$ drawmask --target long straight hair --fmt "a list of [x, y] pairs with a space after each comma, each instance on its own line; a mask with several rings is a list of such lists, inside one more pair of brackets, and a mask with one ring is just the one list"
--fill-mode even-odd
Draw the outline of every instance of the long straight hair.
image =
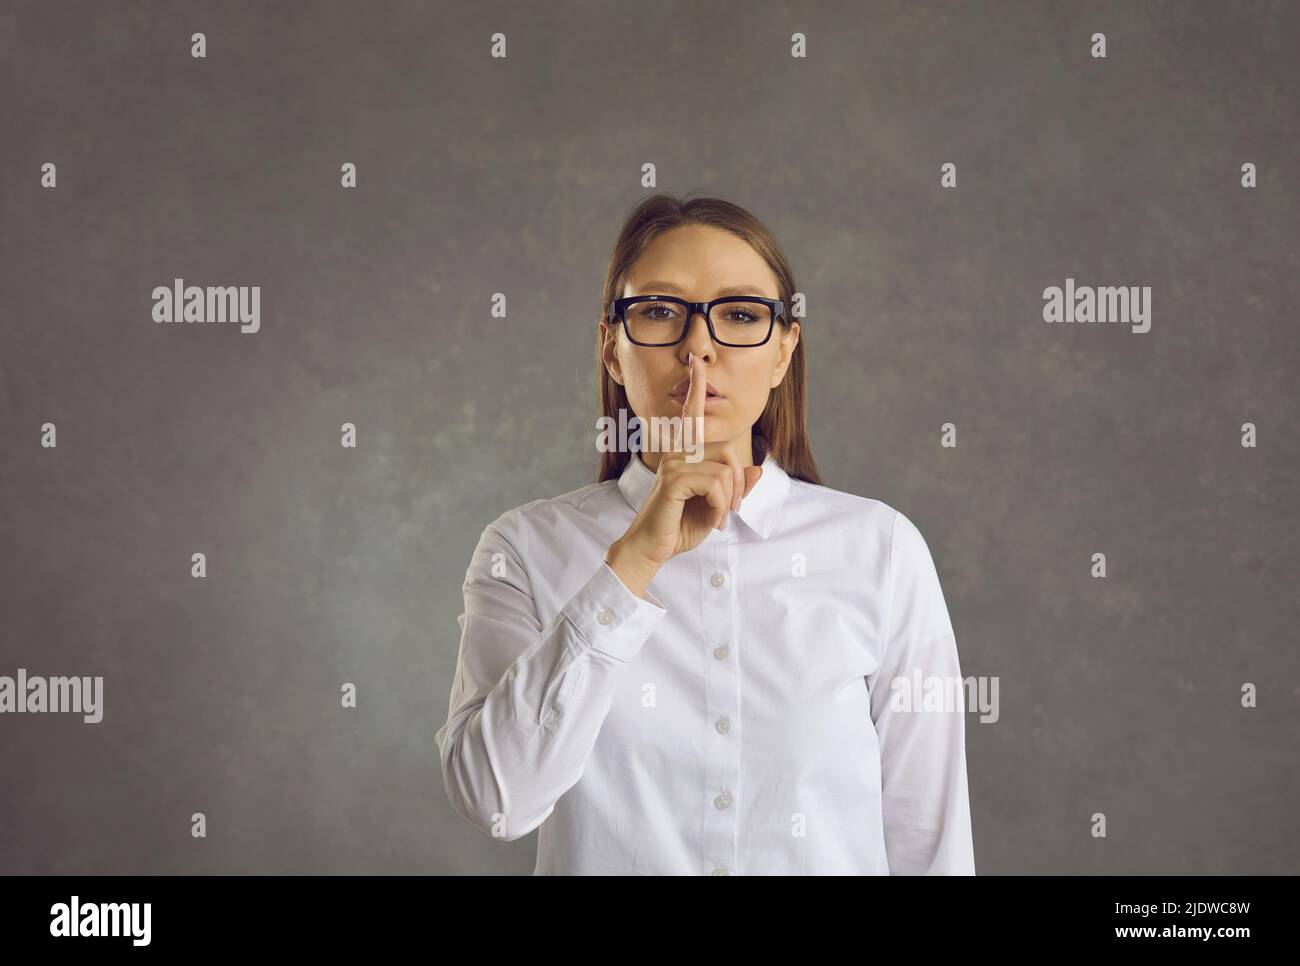
[[[622, 295], [631, 267], [658, 234], [683, 225], [705, 225], [727, 230], [749, 243], [760, 254], [776, 276], [780, 298], [785, 304], [788, 317], [796, 288], [790, 265], [772, 233], [753, 215], [738, 205], [713, 197], [689, 198], [660, 193], [646, 199], [627, 216], [609, 261], [598, 318], [614, 326], [617, 321], [604, 318], [610, 302]], [[767, 454], [791, 477], [821, 485], [806, 433], [806, 409], [805, 326], [801, 323], [800, 337], [781, 383], [771, 392], [763, 412], [751, 430], [754, 464], [760, 466]], [[601, 333], [596, 329], [596, 354], [602, 415], [618, 422], [619, 411], [632, 412], [623, 386], [614, 381], [604, 364], [601, 351]], [[617, 450], [601, 452], [597, 483], [619, 478], [633, 454]], [[792, 320], [783, 317], [780, 324], [788, 330]]]

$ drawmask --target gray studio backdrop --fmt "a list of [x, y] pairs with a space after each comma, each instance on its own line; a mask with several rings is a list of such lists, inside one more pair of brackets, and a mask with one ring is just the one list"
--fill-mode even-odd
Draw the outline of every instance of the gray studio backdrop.
[[[530, 873], [536, 838], [493, 842], [450, 808], [433, 739], [447, 712], [465, 568], [482, 528], [505, 509], [595, 481], [593, 332], [604, 265], [622, 218], [643, 197], [642, 164], [655, 163], [659, 190], [716, 194], [751, 208], [783, 241], [806, 299], [811, 441], [827, 485], [885, 501], [916, 521], [936, 558], [966, 674], [999, 677], [999, 720], [966, 719], [976, 864], [980, 872], [1299, 872], [1296, 431], [1300, 4], [443, 3], [3, 3], [0, 7], [0, 487], [0, 674], [103, 676], [102, 722], [70, 714], [0, 714], [0, 872]], [[261, 286], [260, 329], [154, 322], [152, 290], [178, 279], [197, 285]], [[1151, 286], [1151, 328], [1044, 322], [1043, 289], [1076, 284]], [[508, 295], [509, 319], [491, 317], [492, 293]], [[357, 447], [340, 446], [341, 424], [356, 424]], [[342, 164], [356, 164], [357, 188], [340, 186]], [[357, 708], [340, 706], [343, 683], [356, 684]], [[506, 59], [489, 56], [496, 32], [507, 36]], [[1107, 57], [1091, 56], [1093, 33], [1106, 33]], [[1092, 554], [1106, 554], [1107, 577], [1092, 577]], [[193, 33], [206, 35], [206, 58], [191, 57]], [[807, 57], [791, 57], [793, 34], [806, 35]], [[942, 164], [955, 164], [957, 187], [941, 186]]]

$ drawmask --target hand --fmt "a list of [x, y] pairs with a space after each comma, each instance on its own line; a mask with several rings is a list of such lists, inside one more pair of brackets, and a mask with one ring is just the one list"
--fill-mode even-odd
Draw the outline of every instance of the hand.
[[[612, 545], [605, 559], [631, 589], [640, 596], [658, 568], [670, 558], [699, 546], [712, 529], [724, 529], [730, 512], [737, 509], [761, 476], [762, 467], [743, 465], [732, 441], [703, 443], [702, 460], [688, 462], [681, 432], [676, 432], [670, 450], [661, 454], [655, 480], [647, 499], [623, 536]], [[702, 362], [690, 355], [690, 381], [681, 416], [695, 427], [702, 426], [707, 388]]]

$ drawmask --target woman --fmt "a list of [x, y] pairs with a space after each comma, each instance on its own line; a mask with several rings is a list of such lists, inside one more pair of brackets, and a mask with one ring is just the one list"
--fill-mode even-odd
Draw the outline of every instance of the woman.
[[[790, 267], [772, 235], [748, 212], [723, 200], [658, 196], [641, 203], [625, 223], [608, 268], [596, 340], [604, 417], [643, 428], [633, 451], [603, 451], [599, 482], [554, 498], [535, 500], [502, 514], [482, 534], [465, 577], [459, 660], [446, 723], [437, 734], [444, 782], [455, 809], [494, 837], [511, 840], [539, 829], [536, 874], [974, 874], [964, 749], [964, 705], [937, 712], [900, 700], [916, 679], [960, 679], [955, 640], [934, 564], [918, 528], [888, 504], [821, 486], [804, 431], [805, 365]], [[672, 430], [652, 435], [652, 420]]]

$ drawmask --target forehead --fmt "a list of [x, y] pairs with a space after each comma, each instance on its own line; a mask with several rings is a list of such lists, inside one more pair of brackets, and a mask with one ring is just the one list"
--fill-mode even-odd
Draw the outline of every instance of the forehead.
[[779, 298], [776, 276], [763, 258], [748, 242], [731, 232], [709, 226], [690, 225], [667, 230], [655, 237], [631, 268], [622, 295], [649, 294], [669, 294], [701, 299], [709, 299], [731, 294], [751, 294]]

